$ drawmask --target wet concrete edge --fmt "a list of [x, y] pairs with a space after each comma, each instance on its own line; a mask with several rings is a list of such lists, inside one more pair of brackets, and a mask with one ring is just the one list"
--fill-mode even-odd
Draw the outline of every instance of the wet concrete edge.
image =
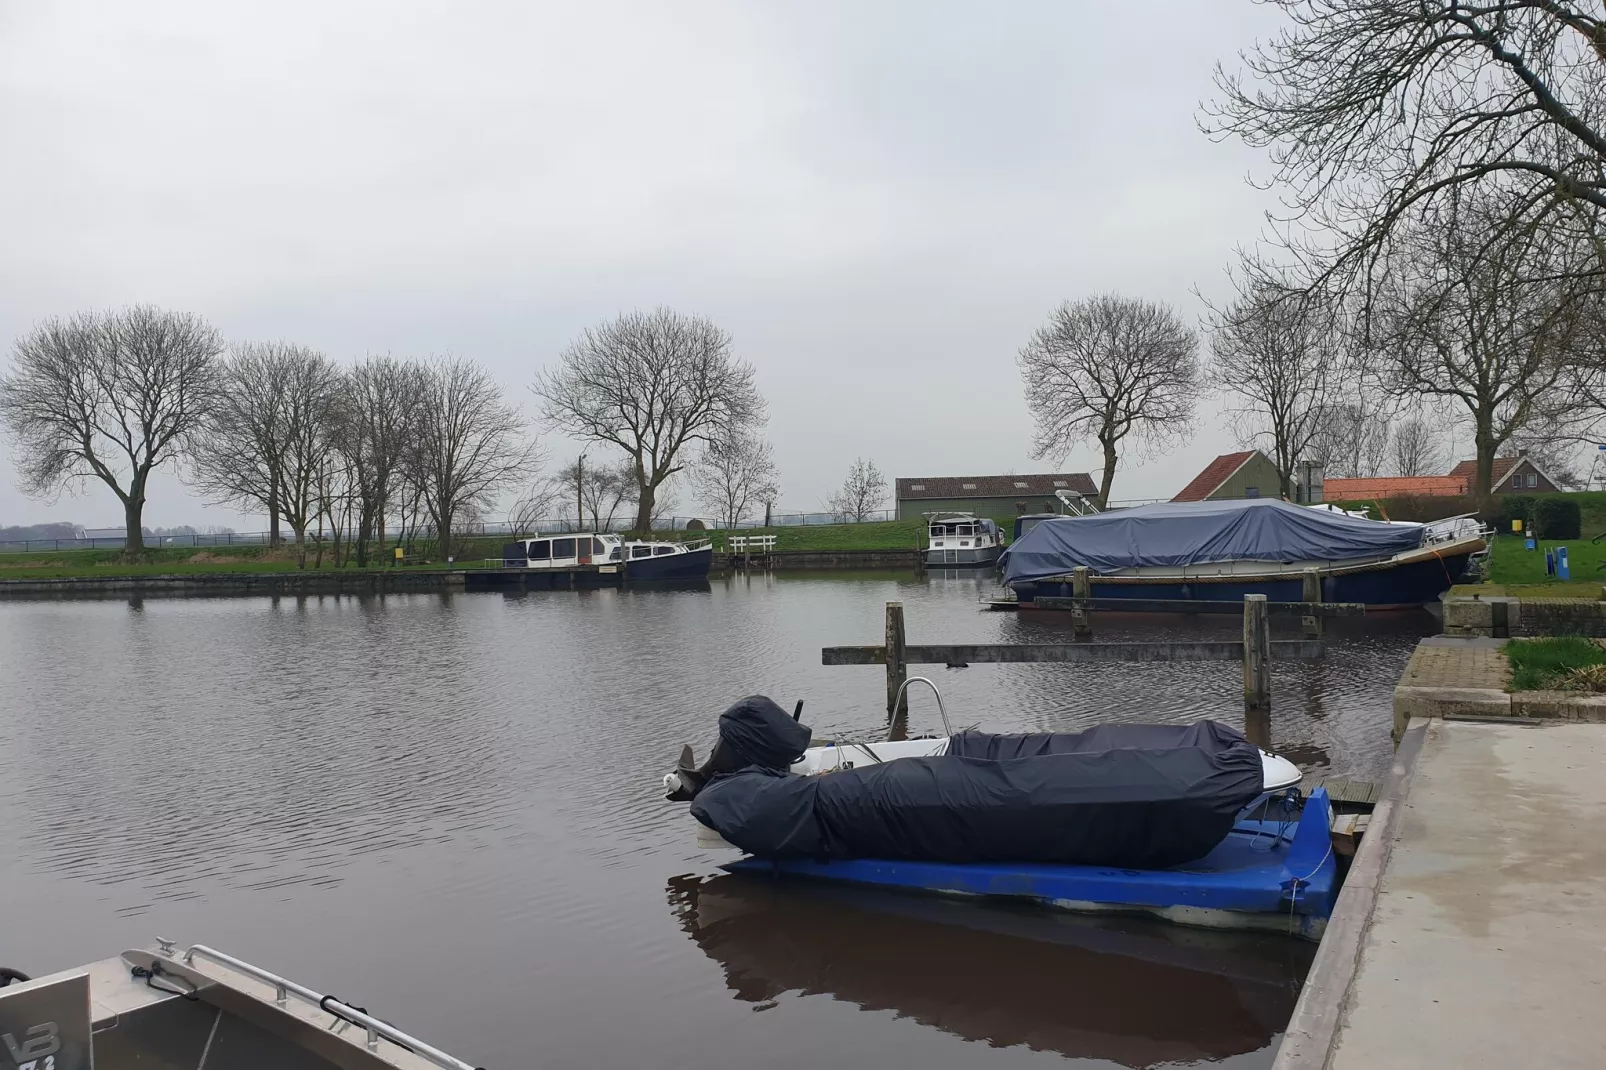
[[1328, 1064], [1339, 1032], [1347, 999], [1359, 968], [1362, 949], [1372, 921], [1383, 872], [1392, 850], [1422, 746], [1432, 720], [1413, 716], [1401, 740], [1368, 829], [1358, 849], [1293, 1012], [1272, 1070], [1319, 1070]]

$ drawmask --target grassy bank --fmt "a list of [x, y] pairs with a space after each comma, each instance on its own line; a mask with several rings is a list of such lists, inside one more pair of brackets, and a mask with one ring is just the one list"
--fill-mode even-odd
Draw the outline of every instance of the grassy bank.
[[[1508, 535], [1496, 537], [1491, 547], [1489, 583], [1457, 586], [1452, 593], [1465, 594], [1506, 595], [1516, 597], [1576, 597], [1598, 599], [1606, 580], [1606, 572], [1599, 567], [1606, 563], [1606, 543], [1592, 544], [1588, 539], [1564, 541], [1540, 541], [1536, 550], [1526, 550], [1523, 538]], [[1571, 579], [1566, 581], [1546, 575], [1545, 552], [1564, 546], [1568, 549]]]
[[[293, 546], [271, 550], [265, 546], [159, 547], [146, 550], [138, 562], [124, 561], [118, 549], [0, 553], [0, 579], [46, 579], [93, 576], [109, 577], [206, 573], [253, 573], [293, 571], [298, 567]], [[905, 550], [924, 548], [927, 539], [923, 519], [859, 524], [818, 525], [747, 529], [736, 534], [777, 536], [776, 550], [806, 552]], [[509, 536], [462, 538], [454, 549], [454, 568], [484, 567], [487, 559], [499, 560]], [[657, 532], [654, 537], [685, 540], [712, 537], [721, 551], [727, 547], [725, 532]], [[419, 544], [418, 558], [401, 567], [443, 567], [431, 544]], [[370, 568], [392, 568], [391, 547], [376, 548], [370, 559]], [[334, 568], [327, 547], [321, 568]], [[315, 554], [308, 553], [307, 569], [315, 568]], [[355, 563], [349, 560], [344, 567], [355, 570]]]
[[1596, 691], [1606, 690], [1606, 649], [1592, 639], [1576, 636], [1511, 640], [1504, 648], [1512, 672], [1509, 691], [1565, 689]]

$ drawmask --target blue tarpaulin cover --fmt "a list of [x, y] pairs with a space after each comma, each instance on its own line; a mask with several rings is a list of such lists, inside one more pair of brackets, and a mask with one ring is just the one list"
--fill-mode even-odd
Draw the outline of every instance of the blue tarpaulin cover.
[[1099, 574], [1134, 567], [1173, 567], [1244, 561], [1288, 564], [1389, 556], [1421, 545], [1422, 526], [1395, 525], [1297, 505], [1273, 498], [1160, 504], [1042, 522], [1007, 549], [1003, 558], [1005, 583], [1062, 575], [1081, 565]]

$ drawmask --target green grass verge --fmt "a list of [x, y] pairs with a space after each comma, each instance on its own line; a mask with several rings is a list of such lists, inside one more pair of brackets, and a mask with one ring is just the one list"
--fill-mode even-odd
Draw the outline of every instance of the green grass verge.
[[1553, 689], [1566, 684], [1568, 675], [1574, 670], [1595, 665], [1606, 665], [1606, 648], [1590, 639], [1577, 636], [1561, 636], [1546, 638], [1510, 640], [1504, 648], [1512, 673], [1509, 691], [1520, 691]]
[[[1521, 537], [1503, 535], [1496, 538], [1491, 547], [1489, 583], [1459, 585], [1452, 590], [1453, 595], [1487, 595], [1538, 598], [1573, 597], [1598, 601], [1606, 584], [1606, 571], [1600, 567], [1606, 563], [1606, 542], [1596, 545], [1587, 540], [1541, 541], [1535, 550], [1527, 550]], [[1545, 574], [1545, 550], [1567, 546], [1571, 578], [1565, 581]]]

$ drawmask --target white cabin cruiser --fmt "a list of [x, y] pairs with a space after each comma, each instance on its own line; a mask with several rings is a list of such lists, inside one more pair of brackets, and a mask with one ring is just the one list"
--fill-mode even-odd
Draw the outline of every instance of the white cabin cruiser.
[[553, 571], [593, 567], [601, 575], [621, 575], [633, 580], [695, 580], [707, 578], [712, 560], [713, 547], [710, 541], [690, 542], [626, 539], [619, 535], [606, 533], [566, 533], [532, 537], [504, 544], [501, 567]]
[[1003, 551], [1003, 536], [997, 524], [989, 518], [980, 518], [968, 513], [937, 512], [925, 514], [928, 522], [928, 546], [925, 553], [925, 564], [929, 567], [957, 568], [990, 567], [996, 563]]

